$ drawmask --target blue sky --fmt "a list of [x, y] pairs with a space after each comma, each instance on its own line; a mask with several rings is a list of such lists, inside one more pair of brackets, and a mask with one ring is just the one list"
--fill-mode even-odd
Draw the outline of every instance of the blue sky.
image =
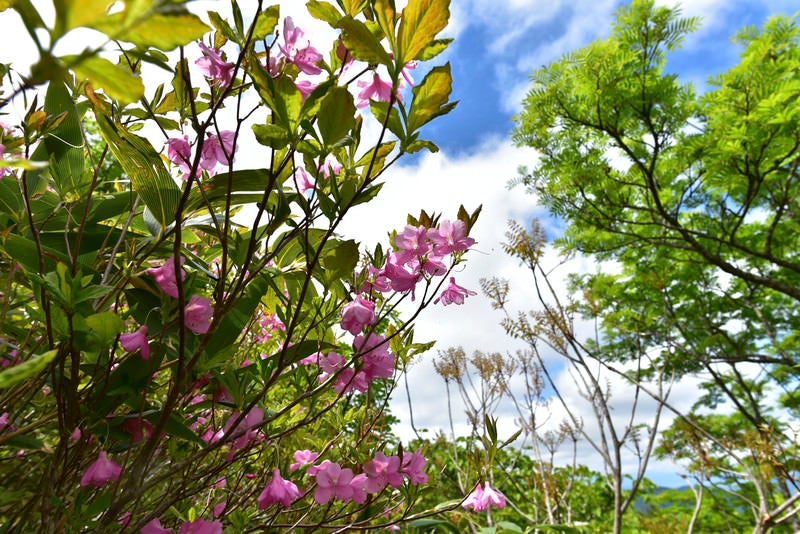
[[[366, 249], [386, 240], [387, 232], [404, 226], [407, 213], [442, 212], [444, 218], [454, 218], [460, 203], [470, 211], [483, 204], [483, 213], [473, 233], [478, 242], [465, 265], [455, 273], [458, 283], [476, 291], [481, 277], [497, 276], [509, 279], [512, 289], [510, 306], [524, 311], [535, 301], [529, 274], [501, 251], [508, 219], [526, 223], [534, 216], [548, 216], [524, 190], [506, 188], [519, 165], [535, 165], [537, 156], [532, 150], [513, 146], [510, 137], [512, 119], [526, 93], [531, 72], [570, 51], [609, 34], [615, 9], [622, 3], [611, 0], [451, 0], [452, 20], [446, 33], [456, 40], [439, 60], [450, 60], [454, 81], [452, 98], [461, 102], [451, 114], [433, 122], [423, 134], [442, 148], [437, 154], [424, 153], [407, 158], [387, 173], [385, 187], [375, 202], [357, 208], [340, 232], [363, 242]], [[416, 326], [417, 340], [438, 340], [435, 348], [411, 367], [409, 375], [416, 426], [433, 431], [450, 428], [444, 404], [444, 382], [436, 376], [431, 363], [438, 350], [460, 345], [470, 354], [473, 350], [512, 352], [522, 347], [507, 338], [499, 324], [501, 318], [482, 295], [469, 298], [463, 307], [435, 307], [424, 311]], [[798, 8], [796, 0], [693, 0], [685, 3], [684, 14], [704, 18], [700, 30], [687, 38], [683, 49], [669, 59], [668, 68], [701, 90], [709, 76], [723, 71], [737, 62], [740, 49], [730, 43], [730, 37], [744, 25], [761, 25], [770, 14], [791, 14]], [[0, 61], [25, 59], [27, 39], [10, 13], [0, 13], [0, 30], [17, 46], [0, 49]], [[281, 14], [292, 14], [299, 25], [307, 24], [307, 34], [320, 39], [320, 46], [330, 42], [329, 30], [302, 16], [303, 1], [283, 0]], [[556, 359], [551, 361], [558, 383], [570, 400], [570, 407], [588, 422], [592, 416]], [[405, 439], [412, 437], [406, 399], [401, 389], [393, 400], [392, 411], [403, 421], [395, 430]], [[650, 476], [661, 484], [680, 485], [679, 468], [664, 462], [651, 465]], [[679, 408], [688, 409], [695, 397], [695, 383], [675, 384], [673, 396]], [[501, 438], [516, 431], [515, 412], [508, 404], [499, 409]], [[610, 376], [615, 393], [614, 401], [620, 414], [631, 404], [630, 390]], [[559, 406], [552, 404], [542, 407], [549, 425], [555, 427], [565, 414]], [[579, 461], [601, 471], [601, 464], [589, 447], [581, 444]], [[194, 3], [196, 13], [211, 9], [224, 11], [227, 1], [204, 0]], [[582, 258], [574, 259], [559, 272], [584, 271], [598, 268]], [[456, 406], [456, 432], [466, 431], [465, 419]], [[645, 404], [639, 420], [646, 423], [652, 415], [652, 407]], [[546, 218], [551, 236], [559, 231], [557, 222]], [[551, 252], [547, 260], [554, 266], [563, 260]], [[557, 460], [570, 461], [565, 454]]]
[[[479, 0], [454, 0], [452, 36], [456, 37], [445, 58], [451, 62], [454, 81], [453, 98], [461, 101], [455, 111], [434, 123], [424, 133], [442, 148], [441, 153], [408, 158], [389, 178], [385, 192], [388, 204], [374, 206], [389, 218], [399, 218], [404, 206], [412, 213], [420, 207], [450, 213], [458, 204], [483, 203], [484, 211], [476, 228], [477, 250], [458, 277], [460, 284], [476, 289], [479, 278], [497, 275], [511, 280], [513, 306], [525, 310], [534, 302], [529, 274], [500, 251], [508, 218], [527, 223], [532, 216], [544, 218], [552, 238], [560, 228], [522, 189], [507, 190], [507, 181], [515, 177], [518, 165], [535, 165], [536, 154], [511, 144], [512, 119], [527, 91], [529, 73], [570, 51], [609, 35], [615, 9], [623, 3], [610, 1], [516, 0], [505, 2], [483, 2]], [[409, 372], [417, 427], [448, 430], [448, 422], [441, 408], [445, 384], [433, 374], [430, 358], [448, 346], [463, 346], [469, 355], [474, 350], [512, 352], [520, 346], [508, 339], [497, 325], [500, 317], [481, 295], [467, 301], [462, 310], [426, 310], [417, 327], [418, 338], [438, 340], [435, 350]], [[683, 48], [669, 57], [666, 69], [703, 92], [708, 78], [737, 64], [741, 48], [729, 40], [741, 28], [748, 25], [761, 26], [770, 14], [793, 14], [798, 7], [795, 1], [767, 0], [759, 1], [699, 0], [685, 3], [683, 15], [702, 17], [700, 29], [686, 38]], [[558, 361], [552, 360], [557, 382], [570, 399], [571, 408], [589, 424], [593, 418]], [[658, 483], [676, 486], [685, 484], [678, 467], [667, 462], [653, 462], [648, 475]], [[696, 382], [688, 381], [674, 385], [672, 398], [681, 409], [687, 410], [696, 398]], [[622, 415], [631, 404], [631, 391], [611, 376], [616, 410]], [[393, 411], [401, 417], [400, 434], [411, 437], [404, 393], [393, 404]], [[507, 404], [501, 408], [501, 435], [510, 435], [516, 428], [514, 410]], [[602, 471], [597, 455], [584, 442], [578, 460]], [[553, 403], [542, 408], [552, 428], [564, 417], [563, 409]], [[560, 272], [596, 269], [591, 263], [577, 258]], [[646, 424], [652, 419], [652, 405], [644, 405], [637, 420]], [[551, 253], [552, 266], [562, 260]], [[571, 460], [565, 453], [559, 460]], [[459, 413], [455, 412], [457, 433]], [[674, 2], [659, 2], [672, 7]]]

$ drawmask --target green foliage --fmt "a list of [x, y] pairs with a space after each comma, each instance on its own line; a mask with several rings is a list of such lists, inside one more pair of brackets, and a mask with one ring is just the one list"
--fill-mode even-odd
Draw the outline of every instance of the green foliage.
[[[515, 131], [516, 142], [537, 148], [543, 155], [537, 167], [520, 178], [546, 207], [567, 222], [566, 233], [555, 242], [562, 252], [587, 254], [601, 261], [615, 261], [617, 268], [571, 278], [571, 290], [580, 297], [574, 310], [602, 326], [604, 352], [611, 361], [631, 361], [647, 353], [650, 372], [666, 372], [679, 377], [701, 374], [707, 395], [690, 413], [678, 419], [664, 447], [680, 458], [711, 453], [713, 467], [692, 466], [735, 493], [738, 479], [758, 487], [758, 497], [741, 501], [737, 506], [751, 506], [762, 530], [773, 526], [778, 517], [776, 504], [791, 497], [786, 451], [794, 451], [796, 441], [789, 429], [797, 422], [789, 410], [776, 411], [766, 397], [797, 389], [798, 348], [797, 339], [800, 263], [797, 252], [799, 175], [797, 167], [800, 89], [794, 76], [800, 66], [800, 29], [794, 19], [774, 16], [760, 29], [744, 29], [735, 39], [743, 48], [739, 65], [710, 79], [711, 89], [702, 96], [664, 69], [667, 57], [697, 25], [697, 20], [680, 18], [678, 11], [640, 0], [620, 9], [611, 36], [572, 53], [532, 74], [533, 85]], [[724, 422], [707, 412], [731, 406], [736, 414]], [[790, 409], [791, 396], [782, 396], [785, 408]]]
[[[18, 11], [40, 54], [29, 79], [9, 77], [0, 109], [22, 94], [28, 108], [16, 129], [0, 129], [4, 149], [0, 196], [0, 531], [85, 532], [137, 531], [157, 517], [176, 532], [186, 521], [218, 519], [231, 531], [257, 530], [378, 528], [432, 512], [421, 507], [419, 483], [402, 474], [403, 483], [321, 505], [315, 497], [316, 481], [306, 466], [290, 471], [295, 451], [312, 450], [365, 478], [366, 465], [379, 452], [401, 455], [405, 447], [391, 435], [388, 398], [405, 366], [431, 345], [414, 341], [412, 324], [393, 311], [404, 294], [363, 290], [365, 262], [386, 259], [386, 254], [362, 255], [361, 244], [335, 232], [352, 207], [375, 199], [389, 166], [418, 143], [419, 127], [451, 109], [449, 70], [434, 66], [435, 77], [405, 110], [396, 100], [379, 109], [396, 117], [416, 116], [412, 132], [384, 125], [374, 140], [361, 131], [365, 120], [387, 120], [362, 114], [349, 86], [358, 80], [339, 78], [343, 59], [331, 52], [331, 65], [318, 61], [324, 80], [307, 96], [298, 89], [301, 70], [295, 57], [282, 55], [275, 69], [265, 68], [268, 54], [278, 55], [282, 29], [279, 6], [257, 7], [246, 15], [241, 2], [231, 1], [232, 20], [209, 12], [213, 32], [180, 1], [55, 1], [55, 22], [50, 28], [28, 0], [0, 6]], [[342, 29], [352, 58], [367, 59], [361, 75], [389, 71], [391, 86], [399, 89], [402, 65], [392, 54], [402, 27], [405, 51], [420, 59], [445, 46], [437, 36], [450, 17], [445, 2], [411, 2], [404, 13], [396, 13], [392, 1], [310, 2], [311, 13]], [[361, 327], [361, 334], [380, 340], [389, 366], [364, 379], [371, 358], [342, 327], [344, 307], [357, 297], [370, 299], [377, 317]], [[57, 57], [56, 42], [76, 28], [93, 28], [109, 37], [104, 48]], [[276, 471], [303, 488], [288, 504], [258, 501]], [[262, 147], [256, 168], [241, 168], [242, 128], [251, 128]], [[213, 45], [203, 55], [217, 70], [188, 61], [184, 49], [200, 39]], [[169, 72], [171, 82], [153, 86], [142, 75], [144, 61]], [[119, 476], [103, 470], [99, 481], [89, 476], [106, 460], [120, 466]], [[308, 172], [309, 190], [301, 189], [300, 171]], [[462, 252], [451, 256], [450, 270], [463, 260]], [[331, 370], [321, 358], [342, 357]], [[419, 302], [418, 312], [435, 300], [432, 294]], [[432, 276], [424, 275], [419, 282], [432, 287]], [[45, 47], [37, 35], [50, 33]]]

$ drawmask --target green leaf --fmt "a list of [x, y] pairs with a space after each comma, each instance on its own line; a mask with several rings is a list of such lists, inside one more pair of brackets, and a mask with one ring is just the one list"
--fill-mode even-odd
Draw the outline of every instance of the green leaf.
[[95, 106], [95, 115], [102, 135], [110, 147], [112, 152], [130, 178], [131, 186], [136, 191], [161, 227], [162, 233], [175, 219], [180, 196], [180, 189], [167, 171], [162, 160], [152, 146], [147, 140], [129, 132], [120, 124], [114, 124]]
[[317, 19], [328, 23], [333, 27], [337, 27], [338, 22], [342, 19], [343, 16], [334, 6], [327, 2], [322, 2], [318, 0], [311, 0], [306, 4], [306, 8], [311, 16]]
[[113, 39], [129, 42], [145, 47], [153, 46], [165, 52], [200, 39], [210, 28], [195, 15], [187, 12], [165, 13], [155, 13], [132, 20], [126, 26], [127, 13], [121, 12], [107, 17], [92, 26], [105, 33]]
[[116, 313], [109, 311], [94, 314], [86, 317], [86, 323], [97, 335], [102, 346], [107, 346], [111, 344], [116, 337], [124, 330], [125, 326], [123, 322]]
[[277, 26], [280, 14], [280, 5], [274, 5], [259, 13], [253, 31], [253, 38], [257, 40], [261, 40], [272, 34], [276, 26]]
[[55, 9], [56, 15], [54, 34], [53, 38], [57, 39], [62, 35], [71, 29], [83, 26], [91, 26], [92, 23], [104, 19], [107, 15], [107, 11], [110, 4], [109, 0], [54, 0], [53, 4]]
[[263, 145], [275, 149], [285, 147], [289, 141], [290, 135], [286, 128], [275, 124], [255, 124], [252, 128], [257, 141]]
[[326, 276], [332, 279], [340, 279], [349, 276], [354, 270], [358, 262], [359, 256], [358, 244], [353, 240], [341, 241], [335, 240], [331, 240], [326, 243], [320, 262], [326, 271]]
[[209, 19], [214, 27], [223, 35], [228, 39], [236, 43], [240, 42], [241, 38], [225, 19], [223, 19], [216, 11], [208, 11]]
[[450, 63], [440, 66], [434, 67], [425, 77], [420, 84], [412, 88], [413, 98], [410, 108], [408, 122], [409, 133], [414, 133], [423, 125], [435, 118], [450, 112], [456, 106], [457, 102], [448, 102], [452, 87], [452, 80]]
[[410, 0], [401, 15], [398, 39], [398, 64], [402, 65], [412, 60], [422, 59], [422, 51], [435, 39], [436, 35], [446, 27], [449, 17], [449, 0]]
[[73, 62], [71, 69], [78, 80], [88, 79], [95, 88], [102, 88], [108, 96], [123, 104], [127, 104], [137, 100], [144, 95], [144, 87], [140, 78], [133, 74], [130, 70], [115, 64], [104, 58], [96, 56], [81, 58], [77, 56], [67, 56], [62, 58], [68, 65]]
[[342, 39], [345, 45], [354, 58], [372, 64], [392, 65], [392, 60], [388, 53], [383, 47], [378, 38], [369, 29], [364, 23], [351, 17], [344, 17], [335, 25], [342, 30]]
[[190, 441], [202, 446], [207, 444], [181, 420], [177, 415], [173, 413], [169, 416], [165, 426], [165, 429], [168, 434], [185, 440]]
[[57, 350], [51, 350], [40, 355], [36, 355], [18, 364], [0, 371], [0, 389], [8, 388], [40, 372], [57, 356]]
[[352, 94], [344, 87], [336, 87], [329, 90], [322, 102], [318, 114], [318, 127], [324, 143], [327, 148], [335, 145], [350, 133], [355, 125], [356, 108], [354, 103]]
[[418, 57], [418, 61], [427, 61], [432, 59], [437, 56], [447, 48], [453, 40], [452, 38], [447, 38], [443, 39], [436, 39], [430, 42], [421, 52]]

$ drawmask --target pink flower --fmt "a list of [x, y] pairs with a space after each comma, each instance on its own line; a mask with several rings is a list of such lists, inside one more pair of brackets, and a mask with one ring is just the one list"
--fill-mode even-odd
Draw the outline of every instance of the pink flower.
[[476, 295], [476, 292], [468, 290], [456, 284], [454, 277], [451, 277], [449, 285], [444, 289], [440, 295], [434, 302], [436, 305], [440, 300], [444, 306], [452, 303], [459, 305], [463, 304], [466, 297], [472, 295]]
[[138, 349], [143, 360], [149, 360], [150, 350], [147, 334], [148, 329], [147, 325], [142, 325], [139, 329], [132, 333], [121, 334], [119, 340], [122, 347], [128, 352], [134, 352]]
[[302, 495], [298, 488], [293, 482], [285, 480], [281, 477], [279, 469], [274, 469], [273, 476], [257, 499], [259, 509], [264, 509], [273, 504], [280, 503], [285, 507], [289, 507], [296, 500]]
[[121, 475], [122, 467], [113, 461], [108, 459], [105, 451], [101, 450], [97, 459], [89, 467], [83, 475], [80, 481], [80, 486], [84, 487], [89, 485], [101, 487], [109, 481], [117, 481]]
[[362, 366], [362, 371], [355, 377], [358, 379], [363, 375], [364, 386], [360, 388], [357, 379], [355, 387], [362, 391], [366, 391], [368, 384], [376, 378], [391, 378], [394, 374], [394, 368], [396, 360], [395, 355], [389, 351], [388, 344], [383, 336], [372, 334], [367, 335], [369, 336], [361, 335], [357, 336], [354, 341], [354, 349], [357, 355], [361, 356]]
[[424, 471], [426, 460], [422, 455], [419, 448], [415, 453], [403, 453], [401, 471], [404, 475], [408, 476], [411, 483], [415, 485], [422, 484], [426, 484], [428, 481], [428, 476]]
[[252, 440], [258, 437], [258, 431], [253, 428], [263, 422], [264, 416], [264, 412], [262, 408], [256, 406], [251, 409], [232, 431], [229, 432], [234, 422], [240, 418], [241, 414], [237, 411], [233, 412], [227, 421], [224, 426], [224, 431], [230, 435], [235, 436], [243, 432], [243, 434], [235, 439], [231, 446], [232, 451], [244, 447]]
[[341, 327], [354, 335], [360, 333], [364, 326], [372, 324], [375, 320], [375, 303], [364, 299], [358, 294], [355, 299], [347, 304], [342, 309], [341, 314], [342, 318], [341, 323]]
[[290, 471], [293, 472], [303, 466], [311, 463], [315, 461], [318, 457], [319, 453], [308, 450], [299, 450], [294, 453], [294, 458], [296, 461], [289, 466]]
[[227, 167], [233, 161], [233, 157], [238, 148], [234, 143], [236, 135], [235, 131], [225, 130], [220, 132], [220, 135], [209, 134], [203, 144], [201, 155], [200, 167], [209, 172], [209, 174], [214, 174], [217, 163]]
[[162, 527], [159, 518], [155, 518], [150, 521], [141, 529], [140, 534], [171, 534], [171, 529], [167, 529]]
[[320, 85], [309, 80], [299, 80], [295, 81], [295, 85], [300, 92], [302, 96], [302, 100], [305, 101], [312, 92]]
[[184, 134], [183, 138], [172, 138], [167, 140], [167, 153], [169, 160], [183, 171], [183, 179], [188, 178], [191, 167], [191, 147], [188, 140], [188, 136]]
[[371, 265], [367, 265], [367, 277], [360, 290], [361, 292], [370, 293], [373, 289], [382, 293], [389, 292], [391, 289], [391, 282], [385, 275], [383, 270], [378, 269]]
[[424, 256], [430, 249], [430, 244], [427, 239], [427, 229], [422, 225], [415, 227], [407, 224], [402, 233], [395, 234], [394, 243], [399, 250], [396, 256], [399, 264], [403, 264], [419, 256]]
[[421, 276], [418, 271], [414, 272], [408, 272], [402, 265], [399, 258], [394, 254], [389, 254], [386, 264], [383, 271], [384, 275], [389, 279], [391, 287], [394, 291], [403, 293], [411, 291], [412, 295], [412, 300], [414, 300], [414, 290], [418, 281], [420, 280]]
[[414, 86], [414, 81], [409, 71], [417, 68], [418, 62], [413, 60], [406, 63], [401, 71], [402, 76], [409, 86]]
[[484, 500], [483, 491], [479, 482], [473, 490], [462, 503], [462, 507], [466, 509], [470, 509], [470, 508], [474, 511], [482, 511], [486, 509], [486, 505]]
[[[373, 72], [373, 77], [371, 82], [360, 80], [357, 85], [361, 90], [357, 96], [359, 101], [357, 107], [362, 108], [368, 106], [370, 100], [390, 102], [392, 98], [392, 84], [380, 78], [377, 72]], [[400, 95], [398, 94], [396, 99], [401, 100]]]
[[210, 321], [213, 315], [214, 310], [210, 299], [192, 295], [189, 301], [184, 308], [184, 326], [196, 334], [204, 334], [208, 332], [210, 325]]
[[304, 167], [298, 167], [294, 175], [295, 185], [299, 193], [303, 194], [307, 191], [315, 189], [314, 183], [310, 180], [306, 170]]
[[302, 30], [295, 26], [291, 17], [286, 17], [284, 21], [284, 29], [283, 34], [284, 40], [284, 44], [279, 46], [280, 50], [287, 62], [295, 64], [301, 72], [310, 75], [315, 75], [321, 73], [321, 68], [316, 64], [324, 58], [308, 41], [305, 47], [301, 47], [299, 43], [304, 34]]
[[457, 220], [453, 222], [445, 220], [440, 223], [438, 228], [429, 230], [428, 237], [434, 244], [434, 252], [436, 255], [443, 256], [453, 252], [466, 250], [474, 244], [475, 240], [466, 235], [467, 231], [465, 223], [461, 220]]
[[195, 63], [200, 69], [204, 76], [213, 80], [213, 84], [223, 87], [227, 87], [231, 81], [235, 64], [223, 61], [219, 49], [215, 48], [211, 49], [202, 42], [198, 43], [203, 53], [203, 57], [197, 59]]
[[[178, 290], [176, 276], [174, 255], [166, 260], [160, 267], [147, 269], [146, 272], [152, 275], [159, 286], [166, 294], [174, 298], [178, 298]], [[179, 258], [181, 268], [185, 262], [185, 258], [181, 257]], [[185, 280], [186, 273], [181, 270], [181, 280]]]
[[207, 521], [203, 519], [197, 519], [193, 521], [183, 523], [179, 531], [179, 534], [222, 534], [223, 526], [220, 521]]
[[367, 492], [372, 494], [381, 492], [387, 484], [398, 489], [402, 484], [403, 478], [400, 472], [401, 462], [399, 457], [395, 455], [387, 456], [380, 451], [375, 454], [373, 459], [369, 460], [363, 464], [363, 471], [368, 476], [365, 488]]
[[359, 504], [363, 504], [366, 500], [367, 497], [366, 486], [368, 478], [366, 474], [363, 473], [355, 475], [349, 484], [353, 491], [352, 500]]
[[332, 175], [337, 175], [341, 171], [343, 167], [341, 163], [330, 153], [323, 161], [319, 166], [318, 170], [323, 173], [323, 177], [327, 179]]
[[488, 481], [485, 481], [483, 495], [488, 507], [489, 506], [493, 506], [499, 508], [504, 508], [506, 505], [506, 501], [504, 495], [498, 491], [494, 490], [490, 485]]
[[472, 508], [473, 511], [482, 511], [486, 510], [491, 506], [502, 508], [506, 506], [505, 498], [502, 494], [491, 487], [487, 480], [484, 485], [484, 489], [481, 489], [479, 482], [462, 504], [465, 509]]
[[348, 468], [343, 468], [337, 463], [327, 463], [324, 469], [320, 466], [316, 475], [316, 479], [318, 486], [314, 494], [314, 500], [319, 504], [326, 504], [333, 498], [337, 498], [346, 502], [352, 501], [354, 493], [354, 489], [350, 484], [354, 476], [352, 470]]

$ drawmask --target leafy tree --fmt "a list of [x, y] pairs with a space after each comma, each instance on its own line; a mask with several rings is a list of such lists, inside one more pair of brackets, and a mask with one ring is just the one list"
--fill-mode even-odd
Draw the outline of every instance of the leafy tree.
[[[537, 71], [514, 135], [517, 142], [541, 151], [540, 163], [520, 180], [568, 227], [556, 244], [563, 253], [583, 253], [609, 265], [599, 273], [572, 277], [572, 289], [581, 296], [579, 309], [585, 317], [600, 319], [608, 361], [625, 361], [647, 352], [652, 370], [702, 378], [706, 394], [691, 413], [679, 417], [670, 439], [683, 432], [683, 443], [709, 442], [733, 464], [716, 464], [706, 475], [713, 478], [732, 468], [748, 479], [753, 496], [740, 495], [738, 506], [750, 506], [756, 533], [787, 522], [797, 529], [798, 493], [791, 426], [796, 423], [800, 257], [798, 253], [800, 172], [800, 83], [796, 75], [800, 66], [800, 29], [792, 17], [773, 17], [760, 29], [747, 27], [734, 38], [743, 48], [740, 64], [710, 79], [711, 90], [701, 95], [665, 69], [668, 56], [697, 25], [697, 19], [681, 18], [678, 10], [655, 6], [653, 1], [637, 0], [619, 10], [610, 38], [596, 41]], [[733, 408], [737, 414], [726, 422], [707, 415], [725, 406]]]

